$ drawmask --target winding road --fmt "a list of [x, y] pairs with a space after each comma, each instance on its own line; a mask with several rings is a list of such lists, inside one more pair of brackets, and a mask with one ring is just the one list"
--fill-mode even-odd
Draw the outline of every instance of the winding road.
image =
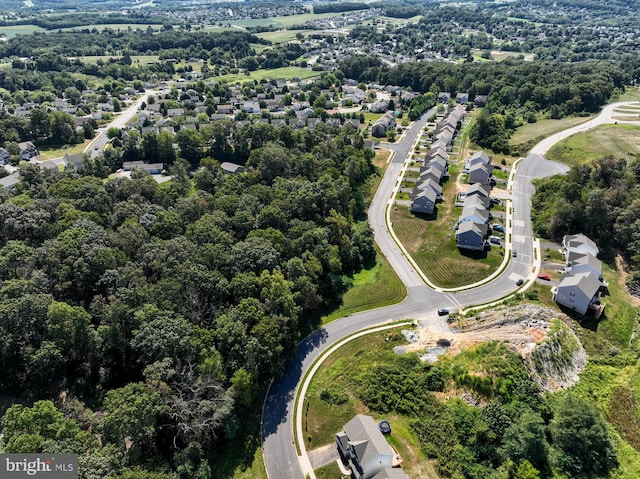
[[[458, 291], [438, 290], [428, 287], [393, 238], [387, 226], [387, 211], [393, 200], [393, 191], [404, 163], [416, 138], [432, 113], [428, 112], [410, 128], [401, 142], [389, 146], [395, 153], [369, 208], [369, 219], [377, 244], [407, 288], [407, 296], [402, 302], [395, 305], [354, 314], [328, 324], [304, 339], [299, 345], [295, 357], [281, 379], [274, 382], [267, 393], [263, 409], [262, 444], [265, 465], [269, 479], [303, 479], [307, 473], [311, 478], [315, 478], [304, 447], [304, 439], [298, 442], [302, 451], [299, 457], [294, 442], [294, 404], [296, 393], [304, 376], [316, 359], [339, 341], [359, 331], [393, 321], [409, 318], [419, 321], [434, 331], [442, 331], [443, 335], [451, 335], [444, 319], [436, 314], [438, 308], [457, 310], [473, 305], [485, 304], [504, 297], [517, 289], [516, 280], [522, 278], [534, 281], [540, 258], [535, 258], [533, 234], [530, 218], [530, 200], [533, 193], [532, 179], [545, 177], [567, 172], [566, 166], [546, 160], [543, 156], [552, 145], [564, 138], [604, 123], [613, 123], [613, 109], [620, 104], [606, 105], [600, 115], [582, 124], [555, 134], [537, 144], [526, 158], [519, 162], [512, 183], [512, 201], [506, 215], [511, 227], [511, 247], [519, 252], [493, 280], [475, 287]], [[636, 124], [640, 122], [623, 122]]]

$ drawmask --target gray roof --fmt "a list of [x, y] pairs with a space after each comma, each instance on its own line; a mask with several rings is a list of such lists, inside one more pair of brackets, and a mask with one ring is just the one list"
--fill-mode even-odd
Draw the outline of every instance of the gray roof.
[[425, 181], [419, 182], [416, 185], [415, 189], [423, 190], [424, 189], [431, 189], [436, 192], [437, 196], [442, 194], [442, 186], [431, 177], [428, 177]]
[[378, 454], [389, 455], [393, 455], [393, 451], [382, 434], [371, 416], [358, 414], [344, 426], [344, 430], [348, 437], [351, 444], [354, 448], [360, 464], [365, 465]]
[[571, 261], [571, 266], [572, 270], [577, 266], [586, 265], [590, 266], [593, 270], [598, 272], [598, 274], [601, 274], [602, 267], [601, 266], [601, 262], [596, 257], [589, 253], [577, 253]]
[[475, 207], [479, 209], [485, 209], [485, 210], [489, 208], [490, 201], [488, 197], [476, 194], [470, 195], [467, 194], [464, 199], [463, 208], [471, 207]]
[[470, 163], [473, 164], [473, 163], [478, 161], [479, 160], [483, 163], [487, 164], [487, 165], [491, 163], [491, 158], [486, 152], [482, 151], [477, 151], [479, 152], [474, 153], [470, 159]]
[[487, 230], [487, 224], [481, 224], [475, 223], [471, 221], [465, 221], [460, 224], [456, 233], [456, 237], [463, 234], [471, 231], [472, 232], [476, 233], [479, 237], [483, 239], [486, 234]]
[[485, 209], [478, 207], [474, 205], [464, 207], [460, 216], [460, 222], [463, 222], [471, 220], [476, 221], [476, 218], [480, 223], [484, 223], [488, 222], [489, 212]]
[[592, 274], [584, 272], [586, 273], [580, 273], [573, 275], [569, 275], [562, 278], [558, 285], [558, 290], [568, 288], [578, 288], [583, 294], [589, 298], [593, 298], [598, 292], [602, 285], [597, 277]]
[[467, 196], [478, 194], [483, 196], [485, 197], [489, 197], [490, 191], [490, 186], [488, 185], [484, 185], [480, 183], [474, 183], [468, 187], [466, 192]]
[[563, 238], [563, 244], [567, 249], [574, 248], [578, 248], [583, 245], [588, 247], [595, 251], [596, 255], [600, 252], [595, 242], [589, 238], [585, 235], [580, 233], [581, 234], [569, 235], [565, 235]]
[[404, 473], [403, 469], [397, 468], [386, 468], [374, 475], [371, 479], [410, 479], [408, 475]]

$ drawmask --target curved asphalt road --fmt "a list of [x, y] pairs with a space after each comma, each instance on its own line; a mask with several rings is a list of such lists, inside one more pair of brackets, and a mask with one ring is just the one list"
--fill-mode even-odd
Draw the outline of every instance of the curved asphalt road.
[[443, 336], [451, 334], [442, 318], [434, 312], [440, 308], [459, 309], [464, 306], [486, 303], [503, 297], [516, 289], [515, 280], [533, 275], [534, 269], [533, 237], [530, 216], [530, 199], [533, 192], [532, 179], [566, 172], [568, 167], [544, 159], [542, 155], [556, 142], [571, 135], [604, 123], [610, 123], [614, 105], [607, 105], [600, 116], [583, 124], [554, 135], [536, 145], [531, 152], [518, 166], [513, 185], [512, 243], [518, 254], [498, 277], [485, 285], [457, 292], [439, 292], [427, 287], [411, 265], [403, 255], [387, 230], [384, 217], [387, 205], [392, 202], [391, 193], [414, 141], [429, 116], [429, 111], [412, 126], [401, 142], [390, 146], [396, 153], [386, 172], [369, 209], [369, 220], [378, 245], [407, 288], [408, 294], [403, 302], [387, 307], [366, 311], [335, 321], [316, 331], [300, 343], [295, 357], [281, 379], [273, 383], [265, 399], [263, 411], [262, 438], [264, 462], [269, 479], [301, 479], [305, 477], [295, 448], [293, 432], [294, 423], [293, 412], [296, 391], [304, 375], [315, 359], [336, 342], [360, 330], [394, 320], [409, 318], [425, 322], [433, 330], [442, 332]]

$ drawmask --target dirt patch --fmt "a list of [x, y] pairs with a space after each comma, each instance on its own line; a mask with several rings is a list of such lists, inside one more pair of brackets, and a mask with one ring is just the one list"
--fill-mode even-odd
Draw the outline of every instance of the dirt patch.
[[[540, 384], [544, 391], [552, 391], [566, 388], [577, 382], [579, 373], [584, 369], [586, 362], [586, 354], [565, 316], [555, 309], [529, 304], [522, 305], [481, 312], [471, 318], [451, 317], [449, 334], [431, 330], [428, 326], [418, 327], [415, 332], [418, 341], [405, 347], [407, 352], [432, 353], [424, 356], [424, 360], [433, 360], [433, 354], [455, 355], [463, 350], [488, 341], [501, 341], [510, 349], [522, 355], [525, 363], [533, 379]], [[449, 347], [440, 347], [449, 342]]]

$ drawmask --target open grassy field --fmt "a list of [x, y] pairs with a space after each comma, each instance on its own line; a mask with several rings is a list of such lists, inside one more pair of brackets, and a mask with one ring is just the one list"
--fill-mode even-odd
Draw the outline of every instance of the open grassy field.
[[430, 220], [411, 214], [407, 206], [399, 205], [395, 207], [391, 214], [394, 230], [400, 240], [424, 274], [437, 286], [449, 288], [463, 286], [481, 280], [495, 271], [501, 263], [504, 253], [501, 248], [493, 248], [488, 252], [475, 255], [467, 253], [463, 254], [456, 246], [455, 239], [455, 232], [451, 230], [460, 213], [461, 208], [453, 208], [452, 214], [447, 214], [443, 212], [448, 202], [452, 205], [452, 201], [446, 200], [444, 206], [440, 204], [438, 216], [435, 220]]
[[324, 324], [360, 311], [386, 306], [400, 302], [406, 295], [406, 289], [384, 256], [378, 253], [375, 266], [369, 269], [361, 271], [353, 276], [353, 286], [343, 295], [341, 305], [334, 311], [322, 318], [322, 323]]
[[19, 35], [30, 35], [34, 32], [46, 33], [47, 30], [35, 25], [17, 25], [13, 26], [0, 26], [0, 35], [4, 35], [8, 38], [12, 38]]
[[[316, 373], [307, 392], [308, 409], [305, 431], [308, 451], [333, 442], [337, 431], [357, 413], [371, 413], [358, 398], [358, 376], [375, 365], [387, 363], [394, 357], [393, 346], [407, 344], [399, 329], [370, 334], [356, 339], [346, 344], [329, 356]], [[434, 472], [429, 461], [423, 455], [419, 445], [411, 432], [408, 418], [394, 414], [384, 416], [392, 424], [392, 433], [387, 440], [399, 451], [404, 461], [402, 468], [411, 477], [419, 477], [424, 479], [438, 477]], [[340, 404], [332, 404], [320, 398], [323, 391], [339, 399]], [[324, 470], [320, 470], [323, 475], [318, 477], [335, 478], [339, 477], [326, 475]], [[383, 418], [374, 416], [375, 421]]]
[[63, 157], [66, 153], [73, 154], [82, 153], [89, 143], [89, 140], [85, 140], [84, 142], [79, 144], [73, 145], [51, 146], [47, 146], [39, 147], [38, 150], [41, 154], [37, 159], [42, 161], [57, 158]]
[[276, 44], [288, 42], [296, 40], [296, 34], [301, 33], [309, 32], [311, 30], [281, 30], [281, 31], [258, 33], [256, 36], [270, 41]]
[[228, 83], [243, 82], [249, 80], [275, 79], [282, 78], [289, 80], [296, 77], [303, 79], [319, 76], [319, 73], [308, 69], [293, 66], [291, 67], [287, 67], [263, 70], [257, 70], [252, 72], [248, 75], [240, 74], [230, 74], [217, 77], [214, 79]]
[[511, 138], [509, 142], [512, 145], [542, 140], [558, 132], [588, 121], [594, 117], [567, 117], [559, 120], [550, 119], [540, 120], [535, 123], [526, 123], [517, 129]]
[[606, 156], [610, 156], [617, 159], [631, 159], [633, 154], [640, 153], [640, 127], [631, 125], [602, 125], [590, 130], [572, 136], [554, 145], [547, 153], [547, 158], [564, 163], [571, 166], [591, 162], [596, 159]]
[[619, 101], [627, 101], [640, 100], [640, 87], [636, 86], [637, 87], [628, 87], [624, 93], [620, 96]]

